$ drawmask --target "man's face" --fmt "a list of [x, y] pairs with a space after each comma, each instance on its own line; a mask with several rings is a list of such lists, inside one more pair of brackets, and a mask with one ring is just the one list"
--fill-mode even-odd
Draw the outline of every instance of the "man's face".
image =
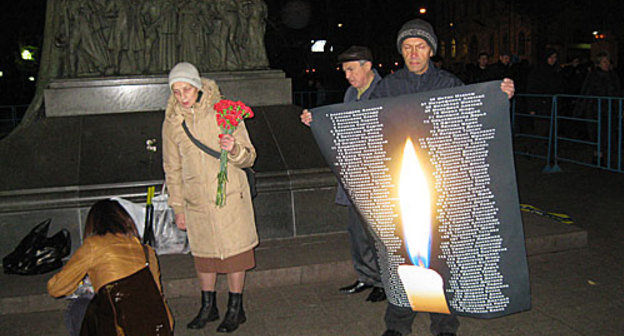
[[195, 87], [185, 82], [176, 82], [172, 84], [172, 91], [176, 100], [184, 107], [187, 108], [191, 107], [197, 101], [198, 95], [199, 90]]
[[548, 65], [552, 66], [556, 63], [558, 58], [556, 53], [553, 54], [547, 58], [547, 61]]
[[481, 68], [485, 68], [488, 65], [489, 61], [488, 55], [481, 55], [480, 57], [479, 55], [478, 63]]
[[502, 64], [507, 65], [510, 63], [510, 56], [508, 55], [501, 55], [499, 58]]
[[428, 70], [429, 62], [430, 58], [433, 56], [433, 52], [430, 46], [424, 39], [418, 38], [406, 38], [401, 45], [402, 56], [409, 71], [414, 73], [420, 75]]
[[345, 74], [345, 77], [350, 84], [352, 86], [358, 89], [363, 88], [368, 84], [369, 74], [372, 70], [372, 63], [367, 61], [360, 65], [360, 61], [352, 61], [348, 62], [342, 62], [342, 68]]
[[611, 62], [610, 61], [607, 57], [601, 57], [599, 61], [599, 68], [604, 71], [609, 71], [610, 69]]

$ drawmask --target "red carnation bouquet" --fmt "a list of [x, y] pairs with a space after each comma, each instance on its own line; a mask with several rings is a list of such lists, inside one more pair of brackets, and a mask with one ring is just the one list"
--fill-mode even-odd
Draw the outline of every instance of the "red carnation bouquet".
[[[250, 108], [240, 101], [236, 102], [223, 99], [216, 103], [214, 106], [216, 112], [216, 118], [217, 124], [221, 129], [220, 139], [224, 134], [232, 134], [241, 121], [246, 118], [251, 118], [255, 115]], [[218, 176], [218, 183], [216, 199], [216, 205], [222, 208], [225, 204], [225, 185], [227, 181], [227, 170], [228, 152], [222, 149], [220, 157], [220, 170]]]

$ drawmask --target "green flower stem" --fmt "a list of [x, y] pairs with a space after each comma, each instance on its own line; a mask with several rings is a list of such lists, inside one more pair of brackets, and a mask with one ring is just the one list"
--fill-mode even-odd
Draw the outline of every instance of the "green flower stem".
[[[220, 170], [218, 174], [218, 184], [216, 198], [216, 205], [219, 207], [223, 207], [225, 204], [225, 190], [226, 182], [228, 181], [227, 174], [228, 152], [222, 149], [220, 156]], [[224, 134], [232, 134], [233, 130], [229, 130], [225, 129], [226, 130], [222, 130]]]

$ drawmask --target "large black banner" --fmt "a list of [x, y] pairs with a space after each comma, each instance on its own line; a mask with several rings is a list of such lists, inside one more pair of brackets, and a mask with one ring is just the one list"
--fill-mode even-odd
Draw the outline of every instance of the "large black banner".
[[480, 318], [492, 318], [530, 309], [530, 294], [528, 272], [512, 151], [508, 98], [500, 89], [500, 81], [486, 83], [363, 102], [325, 106], [311, 110], [313, 117], [311, 129], [324, 157], [371, 230], [376, 240], [383, 283], [390, 303], [419, 311], [440, 312]]

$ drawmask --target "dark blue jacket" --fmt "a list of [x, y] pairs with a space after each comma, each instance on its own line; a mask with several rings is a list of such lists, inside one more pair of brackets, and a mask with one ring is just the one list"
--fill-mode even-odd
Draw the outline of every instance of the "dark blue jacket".
[[436, 68], [430, 60], [428, 70], [420, 76], [409, 71], [406, 66], [392, 74], [385, 77], [377, 86], [375, 90], [371, 95], [370, 99], [383, 98], [429, 91], [434, 90], [454, 87], [463, 85], [462, 81], [452, 74], [444, 70]]
[[[357, 94], [357, 89], [351, 85], [345, 93], [343, 101], [345, 103], [360, 101], [370, 99], [371, 94], [382, 80], [381, 76], [379, 74], [376, 69], [372, 69], [375, 76], [368, 89], [358, 99]], [[335, 201], [337, 204], [347, 206], [352, 205], [347, 196], [345, 192], [341, 185], [338, 185]]]

